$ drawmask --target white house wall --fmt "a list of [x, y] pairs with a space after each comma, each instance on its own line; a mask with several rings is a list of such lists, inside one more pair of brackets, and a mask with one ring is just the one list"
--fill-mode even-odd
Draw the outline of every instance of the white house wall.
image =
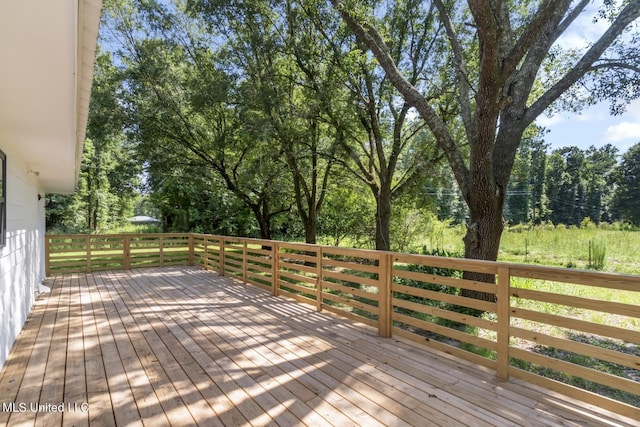
[[7, 245], [0, 249], [0, 368], [4, 365], [12, 345], [23, 326], [35, 299], [35, 294], [44, 277], [44, 235], [45, 231], [44, 198], [38, 201], [38, 194], [44, 194], [38, 186], [36, 178], [29, 170], [27, 165], [5, 141], [0, 141], [0, 149], [7, 155]]

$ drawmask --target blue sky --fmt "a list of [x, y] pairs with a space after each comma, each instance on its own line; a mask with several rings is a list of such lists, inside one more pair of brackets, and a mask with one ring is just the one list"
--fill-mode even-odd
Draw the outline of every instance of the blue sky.
[[[609, 143], [617, 147], [620, 153], [624, 153], [634, 144], [640, 142], [640, 101], [634, 101], [629, 105], [625, 114], [618, 116], [610, 116], [607, 103], [598, 104], [577, 114], [566, 112], [560, 112], [551, 117], [541, 116], [535, 121], [549, 130], [544, 139], [551, 145], [551, 149], [573, 145], [585, 149], [592, 145], [599, 147]], [[608, 22], [604, 19], [594, 20], [597, 10], [602, 6], [602, 0], [595, 0], [587, 6], [583, 12], [562, 36], [558, 39], [556, 43], [566, 49], [578, 49], [582, 51], [588, 46], [589, 42], [597, 40], [608, 27]]]
[[596, 105], [577, 114], [566, 112], [560, 112], [551, 117], [541, 116], [537, 119], [537, 123], [545, 127], [548, 131], [544, 140], [551, 145], [550, 149], [574, 145], [580, 148], [585, 149], [593, 145], [597, 147], [610, 143], [618, 148], [620, 154], [625, 153], [634, 144], [640, 142], [640, 100], [636, 100], [629, 105], [625, 114], [618, 116], [613, 116], [609, 114], [608, 104], [604, 103]]

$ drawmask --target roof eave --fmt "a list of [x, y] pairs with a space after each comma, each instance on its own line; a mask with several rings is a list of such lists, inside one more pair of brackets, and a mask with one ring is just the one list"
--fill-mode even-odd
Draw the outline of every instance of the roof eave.
[[78, 5], [78, 23], [77, 32], [78, 48], [76, 68], [76, 133], [74, 186], [77, 185], [81, 166], [87, 124], [94, 70], [98, 35], [102, 4], [102, 0], [79, 0]]

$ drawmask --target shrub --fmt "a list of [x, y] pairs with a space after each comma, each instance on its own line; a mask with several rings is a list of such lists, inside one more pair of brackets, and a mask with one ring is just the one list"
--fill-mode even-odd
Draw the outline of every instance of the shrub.
[[603, 238], [598, 241], [589, 240], [589, 255], [588, 268], [598, 270], [603, 270], [605, 265], [606, 244]]
[[583, 229], [594, 229], [597, 227], [595, 223], [592, 221], [590, 217], [585, 217], [580, 223], [580, 228]]
[[[407, 279], [400, 279], [400, 282], [404, 285], [438, 292], [446, 294], [459, 295], [460, 289], [456, 287]], [[393, 296], [395, 297], [451, 311], [454, 311], [468, 314], [469, 309], [440, 301], [419, 298], [404, 294], [398, 294]], [[417, 272], [441, 276], [462, 278], [462, 271], [446, 268], [412, 264], [407, 267], [409, 271]], [[426, 246], [422, 247], [421, 254], [426, 255], [447, 257], [462, 258], [462, 254], [455, 253], [451, 253], [443, 249], [438, 248], [429, 250]], [[435, 317], [430, 320], [438, 324], [449, 327], [460, 328], [466, 326], [444, 319]]]

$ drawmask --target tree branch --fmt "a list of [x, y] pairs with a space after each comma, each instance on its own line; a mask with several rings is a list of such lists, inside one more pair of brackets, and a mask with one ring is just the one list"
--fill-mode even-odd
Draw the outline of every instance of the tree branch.
[[[541, 5], [533, 18], [506, 57], [502, 66], [502, 73], [505, 78], [511, 75], [523, 58], [534, 44], [540, 40], [541, 33], [557, 25], [565, 14], [570, 5], [571, 0], [546, 0]], [[549, 38], [550, 44], [554, 41], [556, 37], [554, 33], [554, 37]], [[577, 6], [572, 13], [578, 8]]]
[[635, 65], [622, 62], [619, 60], [609, 60], [596, 64], [594, 64], [586, 70], [587, 72], [596, 71], [602, 69], [616, 68], [629, 70], [640, 74], [640, 66]]
[[591, 1], [592, 0], [581, 0], [581, 2], [577, 5], [569, 12], [558, 26], [554, 34], [553, 39], [554, 43], [568, 28], [573, 22], [582, 12]]
[[465, 64], [462, 46], [460, 45], [456, 31], [443, 3], [442, 0], [434, 0], [435, 7], [437, 8], [441, 19], [444, 25], [454, 56], [456, 72], [460, 86], [459, 101], [461, 109], [461, 114], [466, 133], [468, 138], [472, 138], [473, 126], [474, 121], [470, 98], [471, 86]]
[[448, 159], [459, 186], [465, 196], [469, 197], [470, 187], [469, 171], [452, 135], [443, 121], [417, 89], [406, 80], [394, 62], [386, 45], [377, 30], [368, 24], [361, 24], [349, 13], [341, 0], [331, 0], [332, 5], [338, 11], [349, 28], [355, 33], [357, 38], [371, 49], [393, 85], [403, 96], [409, 105], [415, 108], [428, 125]]
[[640, 17], [640, 1], [633, 1], [626, 5], [604, 34], [600, 38], [582, 57], [571, 70], [566, 73], [561, 79], [534, 102], [527, 110], [524, 117], [525, 123], [530, 123], [563, 94], [567, 90], [588, 72], [593, 65], [610, 46], [629, 24]]

